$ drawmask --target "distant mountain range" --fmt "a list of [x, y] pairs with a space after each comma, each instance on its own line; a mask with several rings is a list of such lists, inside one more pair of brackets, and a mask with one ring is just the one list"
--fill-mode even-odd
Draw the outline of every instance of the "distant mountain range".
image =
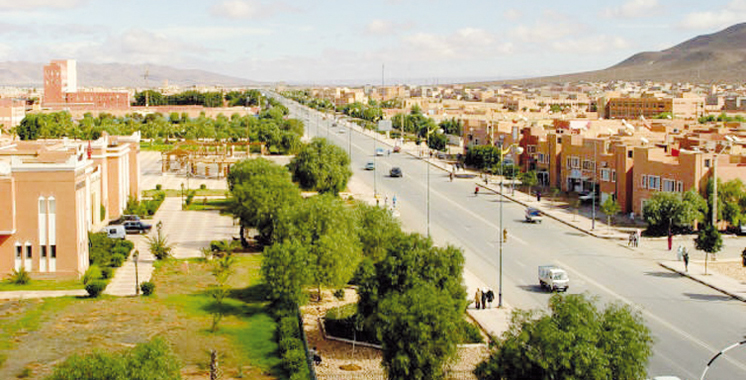
[[492, 83], [538, 83], [623, 80], [628, 81], [644, 81], [706, 83], [722, 82], [727, 83], [746, 83], [746, 23], [741, 23], [712, 34], [699, 36], [665, 50], [654, 52], [645, 52], [639, 53], [611, 67], [601, 70], [562, 75], [516, 80], [489, 82]]
[[[78, 87], [104, 87], [108, 88], [121, 87], [157, 87], [163, 85], [166, 80], [171, 85], [186, 87], [197, 85], [235, 87], [261, 85], [262, 83], [241, 78], [218, 74], [202, 70], [188, 69], [179, 69], [167, 66], [156, 65], [108, 64], [94, 64], [82, 62], [77, 62], [77, 69]], [[37, 87], [43, 87], [43, 68], [45, 64], [32, 62], [0, 62], [0, 86]], [[148, 75], [147, 84], [144, 76], [147, 69]]]

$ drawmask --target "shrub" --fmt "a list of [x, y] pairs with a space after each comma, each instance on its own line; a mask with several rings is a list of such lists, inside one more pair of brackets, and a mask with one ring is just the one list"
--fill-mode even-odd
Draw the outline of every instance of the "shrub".
[[161, 189], [162, 191], [162, 185], [160, 184], [156, 184], [155, 189], [156, 190], [160, 191]]
[[106, 216], [106, 208], [103, 204], [101, 205], [100, 206], [100, 218], [102, 221], [105, 220]]
[[153, 294], [155, 290], [155, 285], [153, 282], [149, 281], [145, 281], [140, 284], [140, 288], [144, 296], [149, 296]]
[[113, 269], [110, 267], [103, 267], [105, 268], [101, 268], [101, 279], [107, 280], [112, 278], [113, 276]]
[[99, 296], [105, 289], [107, 285], [106, 281], [100, 280], [91, 280], [85, 287], [85, 289], [91, 298], [95, 298]]
[[124, 256], [120, 254], [112, 254], [109, 259], [110, 259], [109, 262], [112, 267], [120, 267], [124, 262], [126, 260]]
[[21, 267], [19, 271], [14, 269], [8, 279], [9, 283], [17, 285], [23, 285], [27, 284], [31, 281], [30, 274], [24, 267]]
[[475, 325], [466, 320], [462, 320], [459, 327], [462, 333], [461, 343], [484, 343], [484, 339], [479, 328]]
[[94, 264], [89, 267], [84, 274], [82, 278], [82, 283], [85, 285], [89, 284], [91, 281], [103, 279], [103, 274], [99, 266]]
[[288, 373], [298, 373], [304, 370], [308, 371], [307, 361], [306, 357], [305, 350], [301, 349], [294, 349], [286, 352], [283, 356], [283, 364], [285, 368]]
[[201, 189], [199, 190], [206, 190], [207, 188], [206, 184], [201, 184], [199, 188]]

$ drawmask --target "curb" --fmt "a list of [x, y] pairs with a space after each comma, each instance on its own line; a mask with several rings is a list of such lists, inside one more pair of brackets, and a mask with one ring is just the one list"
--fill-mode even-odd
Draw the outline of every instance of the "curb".
[[[544, 215], [559, 222], [571, 227], [586, 234], [596, 238], [604, 239], [609, 240], [618, 240], [622, 241], [626, 238], [622, 237], [618, 237], [599, 235], [555, 216], [542, 210], [541, 211]], [[533, 207], [511, 196], [506, 194], [502, 194], [502, 196], [515, 203], [517, 203], [525, 207]], [[491, 191], [496, 194], [500, 194], [500, 192], [490, 187], [485, 186], [479, 182], [475, 182], [476, 185], [485, 189]]]
[[729, 296], [742, 302], [746, 302], [746, 297], [742, 296], [721, 288], [712, 284], [695, 277], [691, 276], [688, 272], [684, 272], [680, 270], [674, 268], [664, 263], [659, 261], [658, 264], [662, 267], [676, 273], [709, 287], [713, 289]]

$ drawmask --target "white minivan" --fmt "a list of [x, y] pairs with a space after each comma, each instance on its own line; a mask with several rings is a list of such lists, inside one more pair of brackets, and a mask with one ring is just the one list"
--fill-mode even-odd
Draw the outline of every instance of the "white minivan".
[[126, 232], [124, 226], [122, 225], [110, 225], [105, 227], [105, 228], [101, 231], [106, 233], [108, 238], [116, 239], [120, 239], [124, 240], [126, 236]]
[[569, 278], [566, 271], [558, 267], [550, 265], [538, 266], [538, 276], [540, 285], [542, 288], [546, 288], [552, 291], [567, 291], [569, 284]]

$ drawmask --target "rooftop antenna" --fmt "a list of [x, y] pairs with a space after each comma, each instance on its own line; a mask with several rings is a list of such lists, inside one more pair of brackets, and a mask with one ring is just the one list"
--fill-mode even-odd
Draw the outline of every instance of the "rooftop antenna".
[[149, 107], [149, 69], [146, 65], [145, 70], [143, 77], [145, 81], [146, 85], [145, 96], [145, 108]]

